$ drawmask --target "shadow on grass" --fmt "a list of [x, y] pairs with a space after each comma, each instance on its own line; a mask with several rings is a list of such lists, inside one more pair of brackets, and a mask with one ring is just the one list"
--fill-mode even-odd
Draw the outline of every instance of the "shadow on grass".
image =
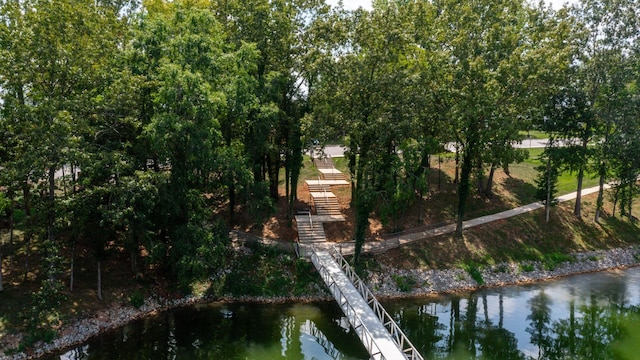
[[639, 234], [640, 232], [640, 228], [637, 223], [629, 221], [629, 219], [625, 218], [609, 216], [604, 216], [601, 220], [602, 228], [610, 235], [614, 234], [621, 239], [619, 240], [626, 241], [632, 243], [640, 243], [640, 238]]
[[535, 202], [537, 201], [536, 196], [536, 187], [529, 183], [517, 178], [510, 177], [510, 178], [505, 179], [504, 184], [505, 189], [515, 196], [519, 203], [523, 205]]

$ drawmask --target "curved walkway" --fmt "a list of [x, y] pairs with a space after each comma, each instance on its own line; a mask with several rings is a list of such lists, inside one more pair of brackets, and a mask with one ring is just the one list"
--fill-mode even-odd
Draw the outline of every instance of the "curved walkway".
[[[334, 201], [335, 197], [331, 192], [330, 187], [336, 185], [348, 185], [344, 175], [334, 167], [331, 154], [315, 160], [314, 163], [321, 173], [323, 179], [307, 180], [306, 183], [312, 195], [317, 215], [306, 214], [302, 216], [296, 216], [300, 243], [310, 243], [319, 248], [337, 247], [343, 255], [349, 255], [355, 253], [355, 241], [339, 243], [327, 242], [322, 224], [325, 222], [344, 221], [344, 217], [340, 213], [339, 205]], [[378, 253], [417, 241], [455, 232], [456, 224], [454, 223], [427, 230], [421, 230], [413, 232], [409, 230], [389, 239], [373, 242], [364, 242], [362, 252]], [[463, 230], [488, 223], [509, 218], [536, 210], [545, 207], [541, 202], [536, 202], [505, 211], [468, 220], [463, 222]], [[574, 200], [577, 196], [576, 191], [557, 198], [559, 202]], [[598, 192], [599, 186], [582, 189], [581, 195], [584, 196]], [[340, 156], [342, 148], [336, 146], [332, 150]], [[541, 144], [547, 140], [536, 140], [536, 145]], [[605, 189], [611, 188], [607, 183]]]
[[[454, 232], [456, 228], [456, 224], [450, 224], [433, 229], [404, 233], [394, 238], [375, 242], [365, 242], [362, 252], [380, 253], [390, 249], [414, 242], [434, 237], [445, 234], [449, 234]], [[540, 202], [536, 202], [501, 212], [472, 219], [463, 222], [463, 229], [467, 229], [495, 221], [509, 218], [539, 209], [545, 206]], [[318, 245], [337, 246], [344, 255], [354, 254], [355, 250], [355, 242], [351, 241], [337, 244], [333, 243], [317, 244]], [[577, 197], [577, 193], [575, 192], [558, 197], [559, 202], [563, 202], [573, 200]], [[582, 189], [582, 196], [584, 196], [598, 192], [599, 186]], [[610, 188], [610, 185], [605, 185], [605, 189]]]

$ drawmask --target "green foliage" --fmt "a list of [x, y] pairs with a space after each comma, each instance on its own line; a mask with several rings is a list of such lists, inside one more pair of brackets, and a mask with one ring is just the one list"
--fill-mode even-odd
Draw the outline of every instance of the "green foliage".
[[535, 266], [533, 264], [529, 263], [524, 263], [519, 265], [520, 270], [524, 272], [531, 272], [535, 270]]
[[539, 158], [541, 165], [537, 166], [538, 174], [535, 180], [536, 186], [536, 196], [538, 200], [543, 202], [546, 204], [549, 199], [549, 206], [555, 206], [558, 202], [556, 197], [558, 192], [558, 180], [560, 172], [560, 168], [562, 165], [560, 161], [560, 150], [548, 146]]
[[235, 296], [288, 296], [308, 294], [315, 291], [319, 280], [312, 264], [302, 259], [295, 258], [288, 254], [282, 253], [275, 248], [267, 246], [257, 245], [248, 255], [235, 254], [231, 268], [230, 272], [221, 279], [224, 284], [221, 290], [222, 294], [231, 294]]
[[268, 196], [269, 191], [267, 183], [262, 182], [258, 182], [253, 184], [251, 196], [252, 201], [248, 202], [248, 212], [256, 223], [261, 223], [275, 213], [276, 206], [272, 198]]
[[[490, 171], [521, 160], [524, 154], [511, 146], [524, 137], [523, 130], [537, 128], [555, 137], [581, 140], [562, 154], [557, 148], [544, 150], [536, 183], [540, 199], [574, 187], [570, 172], [616, 180], [614, 204], [631, 220], [640, 169], [640, 142], [636, 2], [627, 0], [617, 2], [587, 1], [572, 11], [551, 11], [518, 1], [377, 2], [374, 11], [336, 12], [319, 2], [250, 0], [245, 2], [147, 1], [135, 17], [133, 1], [23, 1], [0, 1], [0, 188], [22, 193], [25, 209], [15, 210], [15, 223], [40, 246], [33, 256], [41, 274], [57, 280], [72, 243], [88, 247], [93, 260], [103, 260], [110, 252], [128, 251], [134, 261], [146, 250], [145, 265], [172, 275], [182, 288], [217, 274], [226, 259], [226, 227], [212, 219], [224, 219], [234, 225], [234, 212], [240, 209], [257, 225], [274, 214], [282, 181], [290, 209], [294, 207], [304, 148], [316, 140], [343, 139], [349, 151], [337, 164], [352, 173], [357, 249], [361, 250], [372, 210], [395, 228], [407, 207], [430, 192], [429, 157], [451, 142], [457, 143], [458, 189], [458, 219], [461, 223], [474, 179], [490, 193]], [[228, 276], [227, 291], [248, 294], [300, 293], [312, 283], [309, 265], [262, 249]], [[36, 329], [46, 329], [47, 304], [57, 304], [55, 280], [37, 294]], [[68, 164], [82, 171], [79, 180], [55, 179], [55, 171]], [[8, 197], [0, 193], [0, 213]], [[553, 266], [562, 259], [543, 260]], [[260, 269], [271, 275], [263, 280]]]
[[395, 283], [397, 289], [402, 292], [410, 292], [418, 283], [417, 279], [412, 275], [401, 275], [393, 274], [392, 277]]
[[12, 201], [8, 198], [7, 197], [4, 192], [0, 192], [0, 214], [3, 216], [5, 216], [6, 211], [9, 211], [10, 207], [10, 201]]
[[136, 289], [129, 297], [129, 301], [130, 305], [136, 308], [139, 308], [143, 306], [145, 301], [145, 295], [143, 291]]
[[226, 245], [228, 239], [225, 227], [222, 223], [218, 222], [217, 226], [211, 227], [200, 225], [191, 224], [177, 230], [175, 237], [180, 241], [175, 241], [174, 244], [172, 267], [180, 286], [183, 290], [190, 291], [192, 283], [200, 280], [207, 279], [220, 269], [226, 254]]
[[475, 263], [468, 263], [463, 266], [464, 269], [468, 272], [471, 277], [478, 285], [482, 285], [484, 284], [484, 280], [481, 272]]
[[550, 253], [543, 255], [542, 262], [545, 269], [551, 271], [555, 269], [559, 265], [566, 262], [571, 262], [575, 260], [571, 255], [563, 253], [553, 252], [555, 253]]
[[39, 289], [32, 294], [31, 305], [28, 315], [28, 336], [24, 343], [28, 346], [40, 340], [47, 342], [52, 341], [56, 334], [54, 327], [58, 327], [61, 322], [60, 304], [67, 298], [62, 294], [64, 287], [63, 282], [53, 279], [45, 279]]

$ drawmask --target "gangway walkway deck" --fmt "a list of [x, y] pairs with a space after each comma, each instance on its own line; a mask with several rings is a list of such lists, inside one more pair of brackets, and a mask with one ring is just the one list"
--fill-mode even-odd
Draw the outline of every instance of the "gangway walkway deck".
[[344, 258], [335, 250], [317, 250], [311, 245], [301, 245], [302, 252], [311, 257], [312, 262], [321, 276], [370, 355], [373, 360], [394, 360], [398, 359], [423, 360], [422, 357], [386, 311], [360, 279], [352, 270]]
[[324, 222], [345, 221], [337, 198], [331, 191], [330, 187], [336, 185], [349, 185], [342, 173], [334, 167], [330, 157], [316, 159], [315, 163], [324, 179], [306, 180], [317, 215], [311, 215], [311, 212], [295, 216], [298, 232], [298, 242], [295, 249], [299, 256], [309, 257], [370, 355], [373, 360], [423, 360], [422, 357], [390, 316], [337, 250], [332, 247], [326, 247], [326, 237], [323, 226]]

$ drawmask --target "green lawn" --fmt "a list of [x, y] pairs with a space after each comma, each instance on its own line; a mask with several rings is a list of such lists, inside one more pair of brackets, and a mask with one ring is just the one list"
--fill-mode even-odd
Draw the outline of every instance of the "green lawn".
[[[539, 159], [544, 149], [539, 148], [529, 149], [529, 158], [525, 160], [522, 164], [514, 164], [509, 167], [513, 175], [523, 180], [527, 183], [534, 185], [537, 174], [535, 167], [542, 164]], [[560, 175], [558, 182], [558, 191], [560, 195], [576, 191], [577, 183], [577, 174], [566, 171]], [[593, 187], [598, 185], [598, 181], [597, 174], [592, 172], [586, 172], [583, 181], [583, 188]]]
[[[535, 148], [531, 149], [527, 149], [529, 156], [524, 162], [517, 164], [510, 164], [509, 169], [514, 181], [518, 181], [529, 186], [516, 186], [511, 188], [523, 204], [537, 201], [535, 200], [535, 180], [539, 172], [534, 168], [542, 164], [539, 159], [544, 149], [540, 148]], [[558, 195], [562, 195], [576, 191], [577, 183], [576, 174], [566, 171], [561, 174], [558, 180]], [[300, 180], [305, 179], [316, 178], [321, 175], [311, 162], [310, 157], [304, 156], [304, 166], [301, 173]], [[337, 157], [333, 159], [335, 167], [349, 177], [349, 172], [347, 159], [343, 157]], [[595, 173], [585, 173], [583, 184], [583, 188], [593, 187], [598, 185], [598, 179]], [[443, 153], [443, 159], [451, 159], [455, 155], [452, 153]]]
[[542, 131], [532, 130], [530, 131], [520, 131], [521, 135], [525, 136], [525, 139], [531, 138], [532, 139], [547, 139], [549, 136], [544, 132]]

